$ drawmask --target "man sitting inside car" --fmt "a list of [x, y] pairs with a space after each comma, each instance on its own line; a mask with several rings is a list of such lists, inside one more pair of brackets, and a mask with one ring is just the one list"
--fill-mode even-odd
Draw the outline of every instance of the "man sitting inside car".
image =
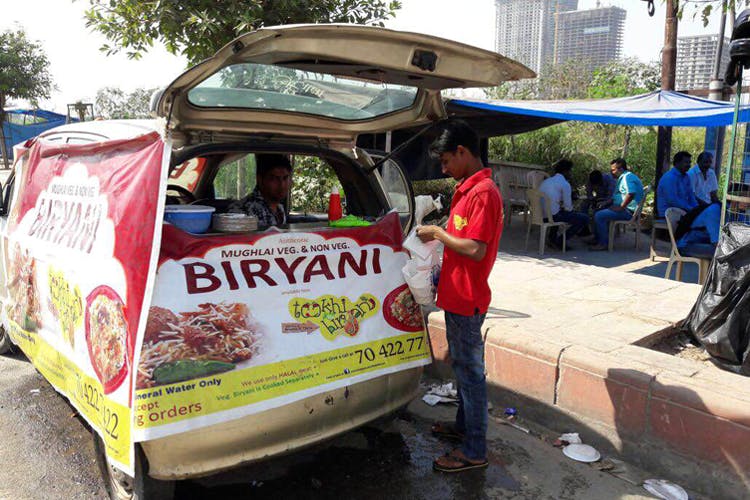
[[256, 162], [256, 187], [250, 194], [230, 205], [228, 211], [234, 213], [244, 213], [258, 217], [258, 226], [278, 226], [286, 223], [286, 212], [282, 202], [288, 197], [292, 181], [292, 166], [288, 156], [277, 154], [258, 154], [255, 156]]

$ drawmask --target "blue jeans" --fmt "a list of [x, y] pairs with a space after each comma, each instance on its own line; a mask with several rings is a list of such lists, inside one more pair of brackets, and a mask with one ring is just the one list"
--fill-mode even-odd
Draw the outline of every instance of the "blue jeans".
[[[579, 212], [561, 210], [553, 216], [553, 221], [558, 222], [564, 222], [570, 225], [566, 232], [566, 238], [569, 239], [574, 236], [579, 234], [582, 230], [588, 226], [589, 222], [589, 218], [587, 214]], [[556, 230], [558, 228], [552, 228]]]
[[609, 230], [609, 225], [611, 221], [624, 220], [630, 220], [634, 214], [628, 210], [615, 211], [608, 208], [596, 212], [594, 217], [595, 225], [595, 232], [598, 244], [606, 246], [608, 244]]
[[455, 425], [456, 431], [465, 435], [461, 450], [468, 459], [481, 460], [486, 458], [486, 436], [488, 417], [488, 411], [484, 356], [484, 341], [480, 330], [486, 314], [476, 314], [472, 316], [463, 316], [445, 311], [446, 330], [448, 343], [453, 369], [456, 376], [459, 402]]

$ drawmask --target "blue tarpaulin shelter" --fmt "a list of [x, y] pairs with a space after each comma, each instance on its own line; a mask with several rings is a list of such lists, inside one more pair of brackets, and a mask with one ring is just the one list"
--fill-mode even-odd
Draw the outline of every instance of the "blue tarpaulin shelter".
[[14, 109], [12, 110], [6, 110], [6, 120], [2, 125], [8, 154], [12, 156], [12, 147], [49, 129], [66, 123], [67, 116], [49, 111], [35, 109]]
[[[622, 125], [689, 127], [711, 127], [732, 125], [734, 104], [728, 102], [711, 100], [676, 92], [659, 90], [640, 95], [620, 98], [588, 100], [542, 101], [483, 100], [477, 99], [451, 99], [447, 106], [458, 115], [463, 115], [469, 110], [539, 118], [541, 127], [548, 125], [545, 121], [583, 121]], [[743, 122], [750, 122], [750, 106], [743, 106], [738, 121]]]
[[[466, 120], [483, 138], [524, 133], [566, 121], [584, 121], [620, 125], [690, 127], [712, 127], [732, 125], [734, 104], [730, 102], [715, 101], [671, 91], [655, 91], [645, 94], [623, 98], [557, 101], [459, 99], [447, 99], [445, 103], [449, 115]], [[407, 147], [396, 156], [407, 169], [412, 180], [438, 178], [442, 176], [439, 166], [427, 156], [427, 146], [436, 137], [436, 132], [427, 132]], [[410, 139], [418, 129], [407, 129], [393, 132], [394, 147]], [[739, 122], [750, 122], [750, 106], [742, 106]], [[377, 149], [377, 145], [363, 142], [363, 146]]]

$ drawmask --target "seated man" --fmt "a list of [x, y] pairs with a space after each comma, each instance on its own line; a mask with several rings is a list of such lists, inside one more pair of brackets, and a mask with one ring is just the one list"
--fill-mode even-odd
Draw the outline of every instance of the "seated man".
[[291, 185], [292, 166], [288, 157], [280, 154], [258, 154], [255, 156], [256, 162], [256, 187], [250, 194], [230, 205], [229, 212], [240, 213], [245, 213], [249, 215], [255, 215], [258, 219], [259, 226], [277, 226], [286, 223], [286, 213], [282, 202], [288, 197]]
[[596, 240], [595, 245], [590, 247], [590, 250], [604, 250], [608, 249], [609, 233], [609, 225], [611, 221], [622, 220], [630, 220], [643, 197], [643, 186], [641, 180], [633, 173], [628, 170], [626, 161], [620, 157], [610, 163], [610, 172], [617, 181], [611, 207], [597, 211], [594, 218]]
[[616, 180], [609, 172], [603, 173], [597, 169], [590, 172], [588, 181], [586, 185], [586, 198], [581, 204], [580, 211], [587, 214], [590, 209], [594, 212], [601, 209], [605, 208], [611, 204], [616, 184]]
[[[578, 234], [588, 226], [589, 219], [586, 214], [573, 211], [572, 196], [572, 191], [569, 181], [573, 165], [571, 161], [564, 159], [555, 163], [554, 167], [555, 175], [544, 180], [539, 186], [539, 190], [547, 200], [550, 200], [552, 214], [545, 214], [546, 217], [551, 217], [554, 222], [564, 222], [571, 225], [566, 232], [567, 239]], [[553, 247], [562, 248], [562, 236], [557, 234], [557, 228], [553, 228], [550, 239], [550, 243]]]
[[[674, 155], [672, 168], [661, 177], [657, 191], [657, 214], [662, 219], [668, 208], [674, 207], [683, 209], [686, 213], [680, 221], [680, 230], [676, 229], [675, 237], [681, 241], [683, 246], [689, 242], [681, 240], [682, 235], [688, 236], [690, 232], [705, 233], [702, 235], [695, 234], [688, 239], [693, 242], [701, 241], [708, 243], [715, 244], [718, 240], [721, 211], [719, 205], [715, 203], [707, 205], [699, 202], [694, 193], [690, 178], [687, 173], [691, 163], [691, 155], [683, 150]], [[678, 242], [678, 248], [682, 244]]]
[[688, 175], [695, 195], [699, 203], [706, 205], [713, 203], [720, 203], [717, 195], [718, 189], [718, 183], [714, 169], [712, 168], [713, 158], [712, 154], [704, 151], [700, 153], [697, 160], [697, 164], [688, 170]]
[[679, 208], [688, 212], [698, 207], [699, 203], [693, 191], [693, 187], [687, 174], [691, 164], [691, 156], [688, 152], [680, 151], [673, 156], [673, 167], [662, 176], [659, 182], [657, 190], [657, 214], [659, 218], [664, 218], [665, 214], [667, 208], [674, 207]]

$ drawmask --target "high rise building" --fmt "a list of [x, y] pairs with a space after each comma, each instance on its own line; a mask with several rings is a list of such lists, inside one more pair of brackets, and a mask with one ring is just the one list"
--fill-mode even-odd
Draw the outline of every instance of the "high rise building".
[[[677, 90], [707, 89], [712, 76], [719, 37], [716, 33], [712, 35], [702, 35], [678, 37], [677, 44], [677, 53], [675, 81], [675, 86]], [[719, 75], [722, 79], [729, 60], [729, 39], [725, 38], [723, 48]]]
[[556, 65], [571, 60], [579, 61], [583, 67], [591, 71], [608, 63], [613, 60], [619, 59], [622, 51], [622, 45], [626, 13], [624, 9], [617, 7], [599, 7], [587, 10], [562, 12], [557, 14], [557, 31], [553, 47], [553, 59]]
[[496, 8], [496, 51], [505, 56], [517, 60], [538, 73], [553, 61], [555, 33], [555, 14], [577, 9], [578, 0], [495, 0]]

